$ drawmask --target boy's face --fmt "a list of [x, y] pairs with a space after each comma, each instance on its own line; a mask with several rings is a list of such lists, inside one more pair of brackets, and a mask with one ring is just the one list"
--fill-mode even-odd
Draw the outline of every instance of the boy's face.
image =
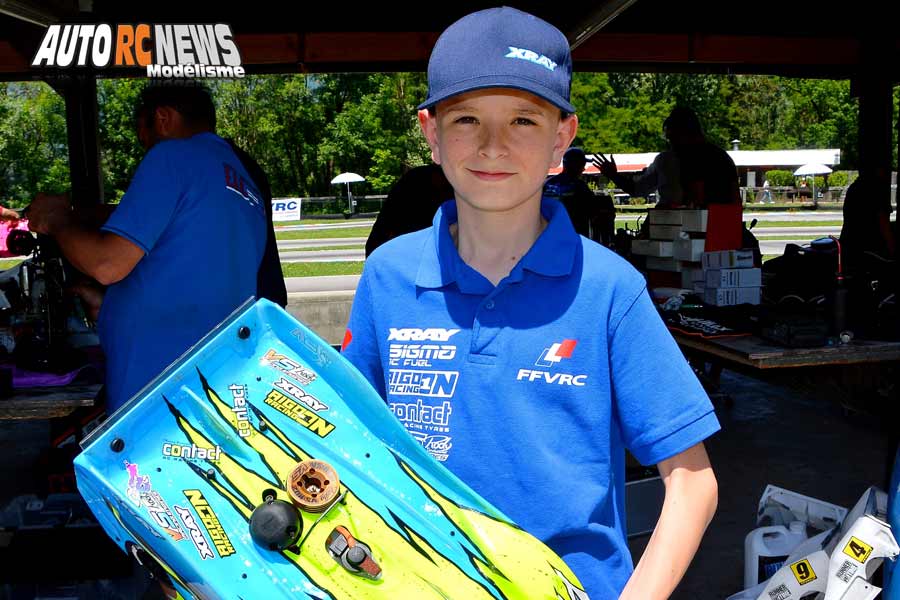
[[434, 116], [424, 110], [419, 112], [420, 124], [431, 149], [433, 160], [442, 167], [455, 192], [456, 199], [478, 210], [497, 212], [511, 210], [530, 201], [539, 202], [549, 168], [558, 164], [577, 132], [577, 118], [574, 114], [562, 121], [557, 107], [530, 93], [512, 89], [492, 88], [462, 94], [438, 103]]

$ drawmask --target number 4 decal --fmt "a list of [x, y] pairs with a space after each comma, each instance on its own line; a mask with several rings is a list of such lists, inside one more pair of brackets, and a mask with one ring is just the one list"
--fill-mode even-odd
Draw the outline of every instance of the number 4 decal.
[[843, 553], [860, 563], [864, 564], [873, 550], [873, 547], [867, 544], [858, 538], [851, 536], [850, 540], [843, 550]]
[[790, 568], [799, 584], [804, 585], [817, 579], [817, 577], [809, 561], [805, 559], [798, 562], [791, 564]]

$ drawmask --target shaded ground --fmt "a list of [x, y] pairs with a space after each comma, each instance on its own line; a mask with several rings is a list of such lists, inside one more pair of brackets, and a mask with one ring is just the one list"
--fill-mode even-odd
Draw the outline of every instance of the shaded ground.
[[[755, 527], [755, 511], [761, 494], [769, 483], [844, 506], [852, 506], [867, 487], [874, 484], [883, 488], [888, 443], [879, 418], [873, 415], [845, 409], [837, 403], [725, 371], [722, 378], [722, 389], [735, 401], [731, 408], [716, 405], [723, 430], [706, 444], [718, 478], [720, 494], [718, 510], [700, 549], [673, 600], [722, 600], [742, 589], [744, 536]], [[644, 537], [631, 542], [636, 561], [648, 540]]]

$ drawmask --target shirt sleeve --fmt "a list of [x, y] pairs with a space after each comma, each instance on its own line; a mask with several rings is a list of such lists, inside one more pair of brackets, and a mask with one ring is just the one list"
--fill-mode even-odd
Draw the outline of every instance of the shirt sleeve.
[[360, 372], [378, 392], [382, 398], [386, 400], [386, 393], [384, 377], [384, 371], [381, 359], [375, 327], [373, 306], [369, 276], [370, 268], [364, 267], [363, 273], [358, 284], [351, 311], [347, 330], [342, 348], [342, 353]]
[[141, 162], [128, 188], [119, 205], [101, 229], [116, 234], [141, 247], [145, 254], [149, 254], [176, 213], [184, 192], [183, 185], [179, 176], [176, 162], [172, 156], [172, 148], [170, 144], [163, 142], [150, 150]]
[[702, 441], [717, 431], [720, 427], [709, 399], [653, 305], [645, 288], [642, 288], [612, 328], [609, 337], [614, 409], [625, 445], [643, 465], [656, 464], [673, 456]]

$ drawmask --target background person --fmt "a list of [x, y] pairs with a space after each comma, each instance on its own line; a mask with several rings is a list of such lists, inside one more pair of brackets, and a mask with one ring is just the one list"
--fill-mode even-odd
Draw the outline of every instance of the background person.
[[197, 85], [162, 85], [145, 88], [136, 111], [138, 136], [147, 151], [118, 207], [99, 230], [87, 226], [71, 212], [67, 197], [38, 195], [28, 210], [31, 230], [53, 236], [71, 265], [108, 287], [100, 309], [98, 331], [106, 359], [108, 411], [115, 410], [257, 291], [257, 277], [266, 244], [266, 212], [260, 190], [227, 142], [215, 134], [215, 110], [208, 91]]

